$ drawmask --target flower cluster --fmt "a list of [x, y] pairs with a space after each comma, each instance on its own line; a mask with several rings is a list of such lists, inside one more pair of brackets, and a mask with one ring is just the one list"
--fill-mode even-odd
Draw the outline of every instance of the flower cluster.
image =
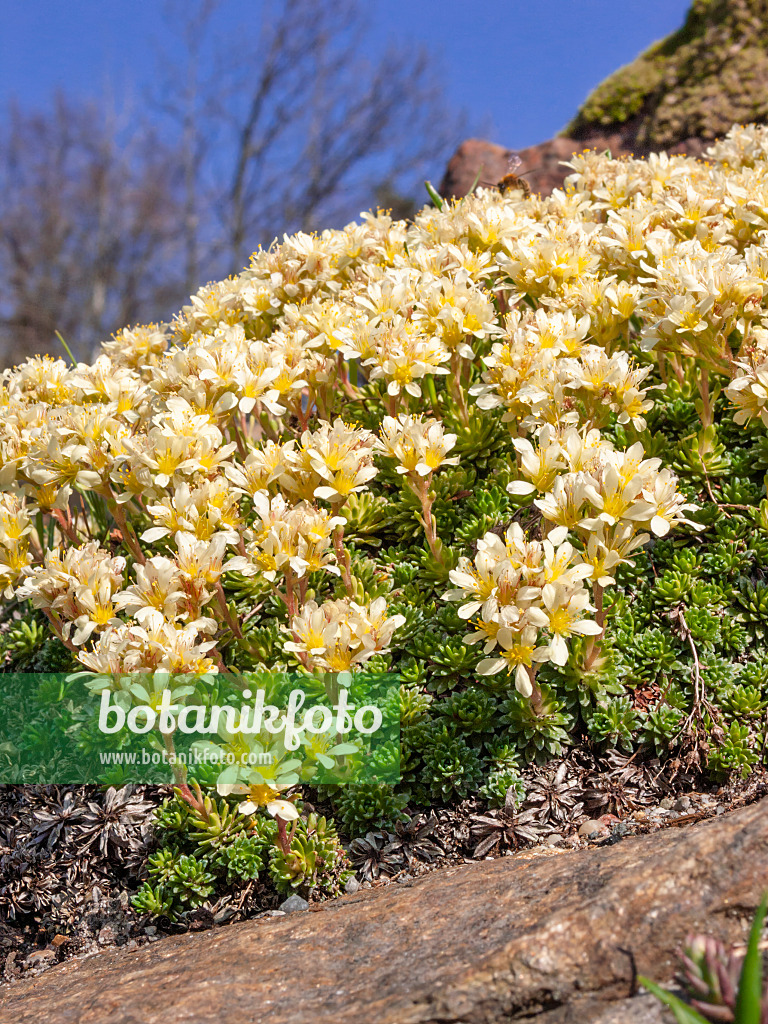
[[385, 598], [377, 598], [367, 609], [346, 598], [335, 601], [326, 601], [319, 607], [315, 601], [308, 601], [300, 613], [291, 618], [290, 627], [284, 627], [295, 639], [285, 644], [285, 649], [307, 657], [311, 666], [336, 673], [345, 672], [368, 661], [374, 654], [387, 652], [396, 629], [406, 621], [402, 615], [387, 616]]
[[[750, 126], [714, 146], [706, 163], [679, 156], [619, 160], [589, 152], [574, 158], [566, 187], [547, 198], [483, 188], [459, 201], [424, 209], [408, 224], [378, 210], [341, 229], [295, 235], [254, 254], [244, 273], [201, 289], [170, 324], [128, 327], [106, 342], [92, 364], [36, 356], [3, 374], [0, 395], [0, 575], [6, 599], [29, 600], [79, 662], [96, 672], [213, 672], [239, 666], [340, 670], [399, 666], [398, 635], [418, 638], [446, 679], [456, 661], [482, 676], [510, 672], [509, 686], [542, 709], [536, 666], [554, 669], [594, 667], [608, 622], [602, 592], [646, 543], [689, 523], [697, 505], [673, 472], [693, 468], [708, 485], [718, 443], [713, 411], [725, 392], [739, 423], [768, 422], [768, 254], [768, 131]], [[698, 419], [680, 452], [665, 452], [649, 426], [666, 394], [694, 406]], [[420, 616], [437, 617], [448, 582], [474, 632], [466, 639], [450, 617], [419, 639]], [[421, 549], [405, 566], [397, 551], [416, 537]], [[486, 648], [479, 666], [464, 643]], [[449, 645], [443, 669], [436, 643]]]
[[[534, 665], [550, 661], [559, 666], [565, 665], [568, 657], [567, 639], [573, 634], [594, 635], [602, 631], [601, 626], [585, 616], [593, 611], [583, 581], [593, 574], [592, 566], [580, 559], [571, 544], [564, 540], [556, 548], [551, 540], [527, 541], [519, 524], [515, 523], [507, 530], [506, 543], [495, 534], [489, 533], [478, 542], [478, 552], [473, 562], [463, 557], [457, 569], [450, 572], [450, 579], [459, 589], [448, 593], [449, 598], [468, 602], [459, 607], [459, 615], [466, 620], [479, 611], [475, 632], [466, 638], [470, 643], [484, 641], [486, 654], [496, 652], [494, 656], [481, 661], [478, 667], [479, 674], [494, 674], [504, 670], [514, 671], [516, 690], [528, 698], [533, 694]], [[555, 541], [560, 540], [566, 530], [552, 532]]]

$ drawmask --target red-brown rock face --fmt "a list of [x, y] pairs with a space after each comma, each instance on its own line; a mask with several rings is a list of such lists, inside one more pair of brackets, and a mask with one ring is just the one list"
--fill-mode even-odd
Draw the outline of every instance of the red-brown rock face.
[[[566, 176], [572, 171], [564, 165], [575, 154], [587, 149], [608, 150], [615, 156], [634, 154], [640, 156], [647, 153], [634, 147], [636, 125], [629, 122], [606, 134], [590, 134], [578, 139], [557, 136], [546, 142], [517, 151], [510, 150], [496, 144], [477, 139], [469, 139], [461, 144], [449, 162], [439, 190], [443, 197], [460, 197], [466, 194], [475, 182], [494, 185], [507, 171], [510, 158], [517, 152], [521, 159], [519, 173], [525, 178], [533, 192], [548, 195], [556, 188], [562, 187]], [[668, 152], [699, 156], [708, 144], [698, 139], [689, 139], [671, 148]]]

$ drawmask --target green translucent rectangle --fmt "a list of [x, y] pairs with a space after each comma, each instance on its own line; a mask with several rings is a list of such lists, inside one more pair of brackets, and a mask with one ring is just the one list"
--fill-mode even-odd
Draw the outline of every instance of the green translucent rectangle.
[[265, 671], [244, 673], [170, 677], [165, 673], [114, 676], [0, 673], [0, 784], [75, 784], [176, 783], [196, 779], [202, 784], [264, 785], [396, 783], [400, 780], [399, 677], [372, 673], [309, 675]]

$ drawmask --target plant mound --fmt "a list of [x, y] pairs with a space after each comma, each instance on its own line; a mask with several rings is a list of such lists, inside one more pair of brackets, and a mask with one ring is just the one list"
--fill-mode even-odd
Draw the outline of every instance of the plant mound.
[[[85, 671], [92, 685], [143, 705], [157, 698], [150, 680], [178, 679], [177, 699], [212, 703], [238, 678], [244, 688], [275, 668], [304, 674], [394, 672], [400, 677], [401, 783], [309, 790], [324, 751], [297, 767], [284, 747], [251, 777], [244, 799], [213, 773], [182, 783], [157, 815], [161, 846], [152, 856], [136, 908], [153, 915], [176, 917], [238, 879], [284, 893], [335, 894], [347, 879], [347, 863], [327, 806], [350, 837], [384, 825], [351, 853], [364, 863], [386, 848], [394, 863], [435, 855], [424, 817], [396, 830], [405, 815], [475, 797], [488, 809], [473, 824], [480, 853], [537, 839], [541, 822], [572, 820], [586, 805], [620, 815], [643, 802], [640, 765], [657, 758], [679, 772], [746, 776], [763, 758], [768, 697], [768, 514], [764, 478], [768, 463], [768, 131], [736, 128], [701, 161], [683, 157], [613, 160], [590, 152], [574, 159], [566, 189], [546, 198], [490, 189], [420, 212], [411, 224], [374, 212], [341, 230], [295, 235], [254, 256], [243, 274], [202, 288], [171, 324], [127, 328], [105, 343], [91, 365], [38, 356], [3, 374], [0, 434], [0, 542], [6, 667], [17, 672]], [[606, 779], [582, 793], [563, 767], [531, 782], [530, 767], [563, 756], [574, 746], [606, 759]], [[44, 748], [51, 709], [76, 717], [70, 685], [44, 679], [26, 702], [30, 728]], [[120, 784], [116, 768], [103, 781]]]

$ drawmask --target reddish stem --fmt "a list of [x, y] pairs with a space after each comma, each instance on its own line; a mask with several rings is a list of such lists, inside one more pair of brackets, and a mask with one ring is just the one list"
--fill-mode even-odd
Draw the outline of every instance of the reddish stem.
[[349, 596], [353, 596], [353, 590], [351, 574], [351, 559], [343, 544], [344, 530], [343, 525], [338, 525], [335, 529], [333, 535], [333, 543], [337, 561], [341, 570], [345, 587]]

